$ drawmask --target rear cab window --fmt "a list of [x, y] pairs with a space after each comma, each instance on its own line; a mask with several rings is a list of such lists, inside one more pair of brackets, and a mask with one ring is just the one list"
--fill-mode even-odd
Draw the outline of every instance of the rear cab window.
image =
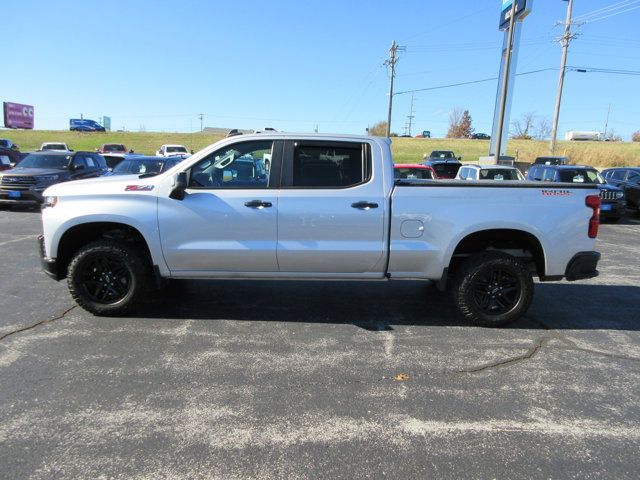
[[285, 160], [282, 183], [282, 188], [315, 188], [338, 189], [352, 187], [366, 183], [371, 179], [371, 160], [369, 144], [364, 143], [320, 141], [301, 141], [287, 141], [285, 148]]

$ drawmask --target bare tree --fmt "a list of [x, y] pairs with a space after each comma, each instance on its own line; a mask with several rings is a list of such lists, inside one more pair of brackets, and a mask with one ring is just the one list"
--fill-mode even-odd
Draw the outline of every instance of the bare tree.
[[529, 112], [522, 115], [519, 119], [512, 122], [512, 129], [511, 134], [513, 139], [517, 139], [528, 140], [532, 139], [534, 134], [534, 123], [536, 117], [534, 113]]
[[472, 124], [472, 119], [468, 110], [464, 110], [461, 108], [457, 107], [452, 110], [449, 119], [449, 126], [447, 134], [447, 138], [468, 138], [473, 131]]
[[547, 118], [540, 118], [537, 123], [535, 129], [535, 138], [539, 140], [545, 140], [549, 138], [552, 130], [551, 124]]

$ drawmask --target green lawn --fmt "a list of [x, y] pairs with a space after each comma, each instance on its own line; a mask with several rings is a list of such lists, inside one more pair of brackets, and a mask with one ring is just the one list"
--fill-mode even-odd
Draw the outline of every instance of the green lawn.
[[[83, 133], [65, 131], [51, 131], [5, 130], [0, 133], [0, 137], [8, 137], [20, 146], [22, 151], [36, 150], [44, 141], [64, 141], [76, 150], [93, 150], [104, 143], [122, 143], [140, 153], [153, 154], [161, 144], [183, 144], [189, 149], [197, 151], [219, 140], [220, 136], [202, 133], [185, 134], [179, 133], [135, 132]], [[593, 165], [599, 167], [629, 165], [640, 165], [640, 143], [616, 142], [559, 142], [556, 154], [570, 156], [573, 163]], [[488, 155], [489, 142], [480, 140], [439, 139], [394, 138], [392, 147], [395, 163], [413, 163], [421, 161], [424, 155], [434, 150], [452, 150], [463, 157], [463, 162], [476, 162], [478, 157]], [[549, 154], [547, 142], [536, 141], [510, 140], [508, 144], [508, 155], [517, 156], [520, 161], [530, 162], [538, 156]]]

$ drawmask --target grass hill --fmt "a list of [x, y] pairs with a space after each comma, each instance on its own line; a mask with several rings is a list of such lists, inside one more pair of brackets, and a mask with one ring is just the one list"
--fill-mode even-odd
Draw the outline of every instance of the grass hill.
[[[128, 132], [82, 133], [66, 131], [12, 130], [2, 130], [0, 137], [9, 138], [20, 146], [23, 152], [38, 149], [42, 142], [51, 141], [67, 142], [74, 150], [93, 150], [104, 143], [122, 143], [140, 153], [153, 154], [160, 145], [172, 143], [185, 145], [189, 149], [197, 151], [221, 139], [222, 135], [214, 133], [192, 133]], [[574, 163], [591, 165], [597, 167], [632, 165], [640, 165], [640, 143], [616, 142], [559, 142], [556, 154], [569, 156]], [[415, 163], [421, 161], [424, 154], [436, 150], [452, 150], [463, 157], [463, 162], [476, 162], [478, 157], [487, 155], [490, 142], [478, 140], [394, 138], [392, 147], [395, 163]], [[517, 156], [521, 162], [532, 162], [536, 157], [549, 154], [547, 142], [528, 140], [510, 140], [508, 144], [508, 155]]]

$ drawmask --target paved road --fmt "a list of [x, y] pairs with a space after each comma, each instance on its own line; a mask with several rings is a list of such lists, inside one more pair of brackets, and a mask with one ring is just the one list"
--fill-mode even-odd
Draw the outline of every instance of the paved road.
[[601, 277], [587, 282], [539, 285], [529, 316], [509, 329], [483, 329], [464, 325], [448, 300], [431, 287], [418, 283], [347, 283], [183, 282], [149, 302], [132, 318], [96, 318], [73, 306], [64, 283], [55, 283], [40, 273], [35, 244], [40, 215], [24, 211], [0, 211], [0, 387], [0, 478], [94, 478], [474, 478], [637, 478], [640, 467], [640, 273], [638, 267], [640, 222], [636, 216], [622, 224], [602, 226], [599, 248], [603, 253]]

